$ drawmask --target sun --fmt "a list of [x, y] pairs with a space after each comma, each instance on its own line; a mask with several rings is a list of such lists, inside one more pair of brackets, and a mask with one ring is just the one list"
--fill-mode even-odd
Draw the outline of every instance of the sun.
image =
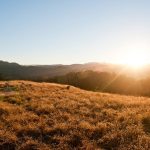
[[135, 52], [131, 51], [133, 52], [129, 52], [125, 54], [122, 60], [124, 64], [128, 65], [129, 67], [136, 68], [140, 68], [147, 64], [148, 62], [147, 56], [145, 52], [143, 51], [133, 51]]
[[146, 64], [146, 62], [144, 58], [140, 55], [138, 54], [139, 55], [134, 54], [136, 55], [132, 55], [126, 56], [126, 61], [125, 59], [126, 62], [125, 63], [131, 67], [137, 68], [141, 67]]

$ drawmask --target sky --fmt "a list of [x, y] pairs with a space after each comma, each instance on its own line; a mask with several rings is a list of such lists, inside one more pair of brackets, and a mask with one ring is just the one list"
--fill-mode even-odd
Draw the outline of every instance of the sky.
[[16, 62], [22, 64], [66, 64], [81, 63], [94, 62], [117, 63], [122, 63], [122, 60], [132, 53], [133, 57], [142, 53], [148, 61], [150, 54], [150, 0], [0, 0], [0, 60], [3, 60], [11, 62]]

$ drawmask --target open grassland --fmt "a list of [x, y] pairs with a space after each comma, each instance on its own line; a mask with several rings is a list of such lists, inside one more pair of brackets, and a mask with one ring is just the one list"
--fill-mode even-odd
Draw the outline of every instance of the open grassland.
[[22, 150], [34, 150], [38, 149], [43, 150], [55, 149], [66, 150], [78, 149], [93, 150], [95, 149], [100, 150], [150, 150], [150, 98], [127, 96], [84, 91], [73, 87], [68, 87], [64, 85], [18, 81], [13, 81], [11, 82], [0, 82], [0, 150], [13, 150], [17, 149]]

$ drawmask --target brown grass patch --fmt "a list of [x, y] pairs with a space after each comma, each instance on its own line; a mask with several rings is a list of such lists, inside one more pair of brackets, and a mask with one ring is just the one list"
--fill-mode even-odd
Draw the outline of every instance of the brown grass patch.
[[43, 150], [57, 149], [59, 150], [72, 149], [91, 150], [95, 149], [112, 150], [150, 150], [150, 99], [144, 97], [124, 96], [113, 94], [90, 92], [73, 87], [65, 88], [68, 86], [63, 85], [22, 81], [13, 81], [11, 82], [0, 82], [0, 149], [5, 150], [28, 150], [26, 149]]

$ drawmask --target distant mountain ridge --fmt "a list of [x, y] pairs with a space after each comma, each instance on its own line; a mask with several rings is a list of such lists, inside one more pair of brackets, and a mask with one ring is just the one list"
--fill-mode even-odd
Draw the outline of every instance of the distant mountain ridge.
[[57, 76], [60, 75], [64, 75], [70, 72], [78, 72], [87, 70], [100, 71], [107, 71], [112, 70], [112, 65], [96, 63], [79, 64], [65, 65], [60, 64], [52, 65], [34, 65], [28, 66], [22, 65], [15, 63], [11, 63], [4, 61], [0, 61], [0, 74], [6, 79], [32, 79], [41, 78], [45, 79], [51, 77]]
[[[64, 65], [60, 64], [52, 65], [28, 65], [28, 66], [17, 64], [19, 63], [11, 63], [4, 61], [1, 60], [0, 63], [0, 76], [7, 80], [27, 79], [28, 80], [39, 79], [37, 78], [45, 79], [56, 76], [64, 75], [71, 72], [79, 72], [89, 70], [95, 71], [102, 72], [120, 73], [124, 73], [129, 75], [128, 70], [130, 70], [124, 67], [126, 66], [120, 65], [111, 64], [101, 63], [92, 63], [78, 64]], [[150, 69], [146, 69], [147, 72]]]

